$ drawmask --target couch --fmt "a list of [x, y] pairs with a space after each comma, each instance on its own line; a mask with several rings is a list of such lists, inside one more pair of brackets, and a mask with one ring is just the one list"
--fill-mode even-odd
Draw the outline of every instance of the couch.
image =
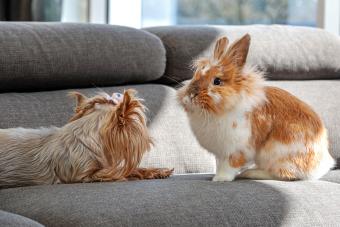
[[336, 167], [318, 181], [301, 181], [291, 182], [251, 180], [238, 180], [231, 182], [211, 182], [215, 167], [214, 157], [199, 146], [189, 127], [186, 115], [176, 101], [176, 88], [191, 77], [192, 71], [190, 65], [193, 59], [204, 54], [218, 37], [226, 35], [233, 41], [247, 32], [253, 37], [247, 62], [266, 72], [268, 84], [284, 88], [313, 106], [322, 117], [329, 131], [330, 153], [340, 164], [340, 38], [319, 29], [278, 25], [228, 26], [174, 26], [139, 29], [109, 25], [97, 25], [64, 23], [50, 23], [2, 22], [0, 29], [0, 128], [20, 127], [61, 126], [66, 123], [72, 114], [74, 103], [67, 96], [67, 92], [74, 90], [90, 95], [103, 90], [107, 92], [120, 92], [129, 87], [136, 88], [148, 108], [148, 126], [155, 141], [154, 148], [144, 156], [141, 165], [148, 167], [167, 167], [175, 169], [175, 174], [169, 179], [102, 183], [46, 185], [14, 188], [0, 190], [0, 226], [194, 226], [340, 226], [340, 170]]

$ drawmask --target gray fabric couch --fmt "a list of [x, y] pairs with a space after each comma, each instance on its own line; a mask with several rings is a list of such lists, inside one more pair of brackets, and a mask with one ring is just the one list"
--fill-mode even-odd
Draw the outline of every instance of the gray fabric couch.
[[69, 90], [77, 90], [89, 94], [102, 90], [109, 92], [120, 91], [128, 87], [136, 88], [148, 108], [149, 127], [156, 144], [143, 159], [142, 166], [175, 168], [175, 175], [169, 179], [159, 180], [124, 182], [58, 185], [25, 187], [0, 190], [0, 226], [39, 226], [38, 222], [46, 226], [340, 226], [340, 169], [334, 169], [318, 181], [287, 182], [239, 180], [232, 182], [211, 182], [215, 167], [215, 159], [199, 146], [190, 130], [185, 114], [176, 101], [176, 86], [191, 77], [190, 63], [195, 58], [204, 53], [219, 36], [226, 35], [234, 40], [245, 33], [250, 33], [252, 37], [249, 60], [267, 73], [268, 83], [286, 89], [307, 102], [322, 116], [329, 131], [330, 151], [335, 159], [340, 160], [340, 121], [339, 117], [340, 107], [340, 38], [317, 29], [284, 26], [166, 27], [149, 28], [142, 30], [116, 26], [100, 25], [46, 23], [0, 23], [0, 128], [19, 127], [60, 126], [66, 123], [72, 112], [74, 103], [65, 96]]

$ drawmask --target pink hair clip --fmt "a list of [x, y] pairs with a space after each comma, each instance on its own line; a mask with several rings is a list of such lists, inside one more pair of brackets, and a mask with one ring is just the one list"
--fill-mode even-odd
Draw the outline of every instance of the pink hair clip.
[[113, 93], [112, 96], [107, 95], [107, 97], [106, 95], [107, 100], [111, 100], [114, 104], [117, 104], [123, 100], [123, 95], [120, 93]]

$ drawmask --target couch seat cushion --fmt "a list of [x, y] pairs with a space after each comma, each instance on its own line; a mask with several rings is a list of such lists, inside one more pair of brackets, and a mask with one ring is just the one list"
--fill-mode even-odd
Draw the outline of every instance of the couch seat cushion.
[[159, 180], [106, 183], [76, 184], [26, 187], [0, 190], [0, 209], [26, 216], [48, 226], [186, 226], [337, 226], [340, 222], [340, 184], [323, 181], [304, 181], [293, 182], [240, 180], [233, 182], [211, 182], [212, 175], [188, 175], [184, 176], [176, 176], [169, 179]]

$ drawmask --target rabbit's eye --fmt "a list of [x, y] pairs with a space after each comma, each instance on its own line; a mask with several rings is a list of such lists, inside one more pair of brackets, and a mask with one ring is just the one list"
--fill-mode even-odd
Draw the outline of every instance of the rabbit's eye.
[[221, 79], [219, 78], [215, 78], [213, 82], [214, 85], [221, 85]]

